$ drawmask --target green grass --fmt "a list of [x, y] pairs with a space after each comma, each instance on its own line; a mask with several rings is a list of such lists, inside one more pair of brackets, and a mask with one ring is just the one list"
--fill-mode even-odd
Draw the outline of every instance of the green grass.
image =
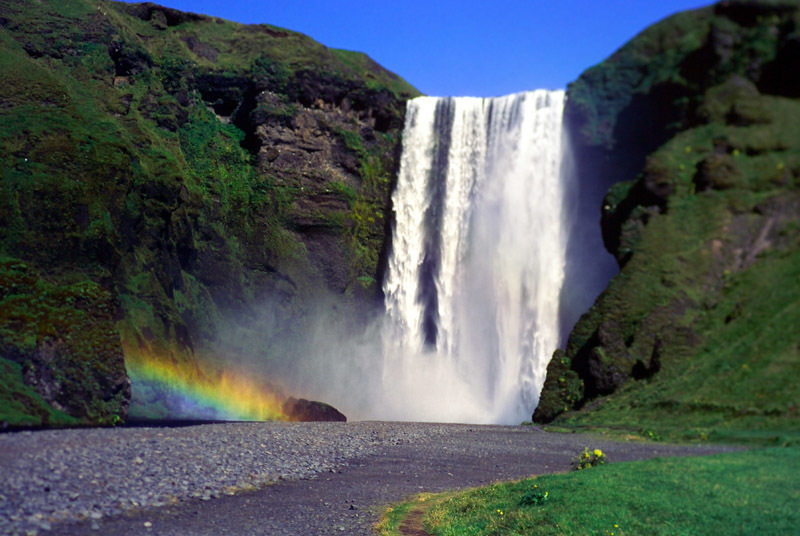
[[[236, 72], [259, 65], [268, 67], [264, 75], [286, 79], [296, 71], [307, 69], [325, 71], [346, 80], [361, 79], [371, 89], [379, 90], [386, 89], [399, 97], [418, 96], [419, 92], [402, 79], [381, 67], [363, 53], [329, 49], [300, 33], [266, 24], [250, 26], [211, 17], [205, 17], [158, 30], [150, 21], [143, 21], [131, 15], [131, 10], [125, 4], [99, 2], [105, 16], [125, 39], [155, 57], [190, 65]], [[193, 49], [185, 42], [190, 39], [200, 43], [201, 47]], [[213, 52], [204, 55], [201, 50]], [[87, 7], [93, 2], [83, 2]]]
[[420, 507], [420, 503], [424, 503], [426, 499], [432, 496], [429, 494], [422, 494], [413, 501], [403, 502], [386, 508], [381, 520], [376, 524], [375, 529], [378, 534], [382, 536], [392, 536], [400, 534], [399, 528], [403, 521], [408, 515], [412, 509]]
[[[437, 536], [518, 535], [646, 535], [662, 536], [716, 534], [739, 535], [795, 535], [800, 519], [800, 448], [767, 449], [694, 458], [668, 458], [634, 462], [612, 463], [577, 472], [544, 476], [441, 496], [425, 497], [425, 502], [433, 504], [424, 517], [425, 530]], [[406, 512], [419, 501], [412, 501], [394, 509], [384, 535], [399, 534], [390, 528], [399, 524], [398, 513]], [[548, 495], [545, 501], [523, 500], [544, 491]]]
[[421, 94], [401, 78], [393, 74], [386, 71], [376, 63], [370, 57], [363, 53], [337, 49], [332, 49], [330, 51], [334, 58], [341, 62], [354, 73], [367, 80], [367, 87], [374, 89], [380, 89], [384, 86], [397, 96], [415, 97]]

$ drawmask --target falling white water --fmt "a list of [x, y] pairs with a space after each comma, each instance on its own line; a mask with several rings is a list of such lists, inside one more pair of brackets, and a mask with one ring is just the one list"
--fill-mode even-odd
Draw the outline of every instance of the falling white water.
[[549, 358], [559, 343], [559, 297], [564, 277], [566, 233], [563, 228], [564, 181], [561, 176], [563, 91], [540, 90], [491, 99], [422, 97], [409, 101], [398, 184], [393, 199], [396, 222], [387, 277], [384, 288], [387, 317], [383, 335], [382, 402], [374, 411], [373, 417], [463, 422], [516, 423], [529, 419], [537, 403]]

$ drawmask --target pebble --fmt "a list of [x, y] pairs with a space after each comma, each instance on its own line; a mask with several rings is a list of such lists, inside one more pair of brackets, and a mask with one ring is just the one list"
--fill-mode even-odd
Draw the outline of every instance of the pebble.
[[57, 533], [58, 524], [89, 518], [92, 530], [100, 530], [98, 520], [121, 514], [132, 508], [153, 507], [194, 499], [208, 501], [239, 490], [260, 488], [277, 481], [314, 478], [317, 474], [335, 472], [351, 460], [403, 442], [420, 441], [448, 433], [446, 428], [401, 426], [377, 422], [350, 423], [226, 423], [168, 428], [111, 428], [32, 431], [0, 434], [0, 486], [3, 496], [0, 506], [0, 534], [26, 534]]

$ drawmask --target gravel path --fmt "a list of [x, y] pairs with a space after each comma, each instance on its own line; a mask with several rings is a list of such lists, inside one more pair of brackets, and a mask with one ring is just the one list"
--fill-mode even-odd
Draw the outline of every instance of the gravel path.
[[658, 444], [616, 443], [576, 435], [544, 433], [533, 427], [474, 426], [413, 423], [356, 422], [352, 423], [229, 423], [171, 428], [135, 428], [64, 430], [0, 434], [0, 534], [153, 534], [164, 535], [227, 534], [304, 535], [333, 534], [369, 534], [382, 505], [421, 491], [438, 491], [568, 469], [570, 459], [585, 446], [604, 449], [612, 462], [657, 456], [701, 454], [727, 450], [719, 447], [678, 447]]

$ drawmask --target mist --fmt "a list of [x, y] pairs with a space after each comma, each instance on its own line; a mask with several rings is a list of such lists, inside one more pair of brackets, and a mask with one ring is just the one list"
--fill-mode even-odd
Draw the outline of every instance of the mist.
[[530, 419], [543, 385], [547, 363], [562, 340], [560, 297], [565, 270], [566, 235], [564, 218], [567, 180], [562, 176], [562, 119], [564, 92], [539, 90], [493, 99], [424, 97], [409, 101], [398, 184], [392, 198], [396, 221], [387, 276], [384, 284], [385, 314], [380, 314], [359, 333], [348, 332], [333, 316], [318, 313], [292, 371], [291, 389], [329, 402], [353, 418], [515, 424]]
[[530, 419], [538, 401], [549, 361], [555, 349], [565, 345], [567, 334], [613, 274], [615, 266], [601, 244], [599, 222], [602, 190], [584, 186], [576, 175], [567, 132], [562, 129], [564, 92], [534, 91], [493, 99], [423, 97], [409, 101], [398, 184], [392, 198], [396, 222], [383, 292], [384, 304], [368, 314], [356, 314], [337, 297], [320, 292], [316, 301], [294, 309], [278, 296], [266, 298], [255, 315], [229, 322], [230, 328], [218, 334], [220, 361], [227, 368], [271, 386], [281, 395], [318, 400], [333, 405], [351, 420], [391, 420], [515, 424]]

